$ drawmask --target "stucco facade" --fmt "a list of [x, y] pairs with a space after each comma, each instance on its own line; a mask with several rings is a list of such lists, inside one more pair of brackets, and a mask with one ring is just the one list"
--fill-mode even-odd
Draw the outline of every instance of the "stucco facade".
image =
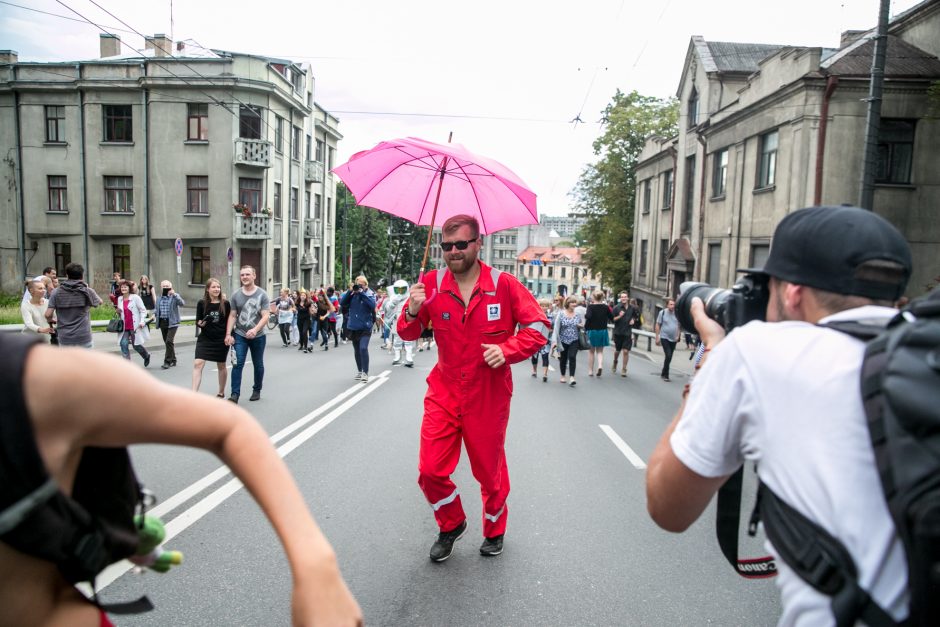
[[[17, 194], [0, 195], [0, 220], [11, 227], [0, 236], [0, 282], [5, 291], [18, 291], [24, 277], [38, 274], [45, 265], [61, 269], [70, 260], [86, 267], [86, 280], [103, 290], [116, 269], [135, 280], [143, 273], [155, 281], [170, 279], [185, 299], [194, 301], [202, 295], [204, 281], [211, 276], [220, 278], [229, 293], [238, 285], [238, 266], [246, 263], [258, 267], [260, 285], [270, 291], [282, 287], [314, 287], [333, 282], [335, 183], [329, 171], [339, 139], [338, 120], [313, 102], [314, 82], [310, 67], [279, 59], [217, 51], [191, 55], [158, 35], [158, 45], [139, 55], [57, 63], [20, 63], [12, 53], [0, 59], [0, 104], [7, 113], [0, 120], [0, 148], [11, 157], [2, 174]], [[178, 237], [184, 244], [178, 267], [174, 243]], [[233, 208], [238, 202], [249, 205], [248, 217]]]
[[[649, 138], [635, 172], [637, 187], [632, 295], [644, 301], [645, 319], [650, 320], [667, 297], [677, 296], [681, 282], [695, 279], [730, 288], [738, 275], [737, 269], [762, 264], [772, 244], [772, 233], [782, 217], [799, 208], [817, 205], [858, 204], [872, 51], [872, 33], [848, 32], [839, 49], [708, 42], [692, 37], [677, 94], [680, 100], [679, 134], [673, 138]], [[929, 117], [926, 91], [931, 83], [940, 79], [940, 61], [935, 50], [940, 40], [940, 0], [928, 0], [901, 15], [890, 25], [879, 143], [880, 158], [873, 210], [895, 224], [910, 242], [914, 255], [914, 271], [907, 295], [919, 296], [940, 272], [940, 167], [940, 120]], [[671, 191], [667, 190], [669, 178], [675, 182]]]

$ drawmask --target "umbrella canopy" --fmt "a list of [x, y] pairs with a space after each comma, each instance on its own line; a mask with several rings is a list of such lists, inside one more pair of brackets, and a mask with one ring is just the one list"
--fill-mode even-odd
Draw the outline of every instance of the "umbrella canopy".
[[458, 144], [439, 144], [416, 138], [406, 138], [382, 142], [373, 148], [353, 155], [348, 162], [331, 170], [344, 182], [359, 204], [386, 212], [422, 226], [442, 224], [449, 217], [460, 214], [473, 215], [479, 220], [482, 235], [513, 227], [538, 223], [536, 196], [515, 173], [495, 160], [473, 154]]

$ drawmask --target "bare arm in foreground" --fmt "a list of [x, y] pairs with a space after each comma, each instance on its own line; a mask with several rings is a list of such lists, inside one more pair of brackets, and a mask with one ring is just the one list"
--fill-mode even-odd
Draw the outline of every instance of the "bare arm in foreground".
[[[49, 471], [68, 493], [83, 446], [121, 446], [139, 443], [160, 443], [198, 447], [216, 454], [244, 484], [270, 520], [285, 549], [293, 574], [293, 621], [295, 625], [356, 625], [362, 622], [361, 611], [342, 578], [333, 549], [314, 520], [288, 470], [270, 442], [266, 433], [249, 414], [230, 403], [166, 385], [117, 358], [79, 349], [57, 349], [39, 345], [30, 351], [26, 364], [24, 380], [25, 398], [34, 426], [38, 448]], [[126, 407], [149, 408], [134, 420], [127, 420]], [[51, 395], [49, 389], [63, 391]]]

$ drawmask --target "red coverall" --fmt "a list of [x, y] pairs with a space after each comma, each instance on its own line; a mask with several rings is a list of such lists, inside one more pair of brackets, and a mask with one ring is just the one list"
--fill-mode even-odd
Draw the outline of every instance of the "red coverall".
[[[429, 375], [421, 432], [418, 482], [432, 508], [441, 531], [452, 531], [466, 518], [456, 486], [450, 478], [458, 463], [462, 439], [467, 451], [474, 477], [480, 484], [483, 503], [483, 536], [494, 537], [505, 533], [507, 514], [506, 500], [510, 487], [504, 448], [513, 385], [510, 365], [528, 358], [545, 343], [548, 332], [548, 321], [535, 299], [515, 277], [479, 262], [481, 271], [468, 303], [463, 303], [457, 283], [449, 270], [430, 271], [423, 277], [427, 298], [416, 319], [409, 319], [403, 311], [398, 319], [397, 332], [403, 340], [416, 340], [431, 320], [438, 351], [438, 362]], [[492, 369], [484, 361], [482, 344], [500, 344], [506, 364]]]

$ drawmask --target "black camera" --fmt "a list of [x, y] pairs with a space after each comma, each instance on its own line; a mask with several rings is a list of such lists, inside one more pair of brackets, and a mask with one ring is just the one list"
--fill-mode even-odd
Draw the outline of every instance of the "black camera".
[[680, 295], [676, 303], [675, 314], [682, 328], [690, 332], [695, 330], [691, 309], [692, 299], [696, 297], [702, 299], [707, 316], [716, 321], [728, 332], [753, 320], [764, 320], [769, 299], [768, 276], [761, 274], [745, 273], [730, 290], [713, 287], [705, 283], [695, 282], [685, 282], [680, 285]]
[[360, 291], [362, 288], [362, 286], [357, 283], [352, 286], [353, 291]]

